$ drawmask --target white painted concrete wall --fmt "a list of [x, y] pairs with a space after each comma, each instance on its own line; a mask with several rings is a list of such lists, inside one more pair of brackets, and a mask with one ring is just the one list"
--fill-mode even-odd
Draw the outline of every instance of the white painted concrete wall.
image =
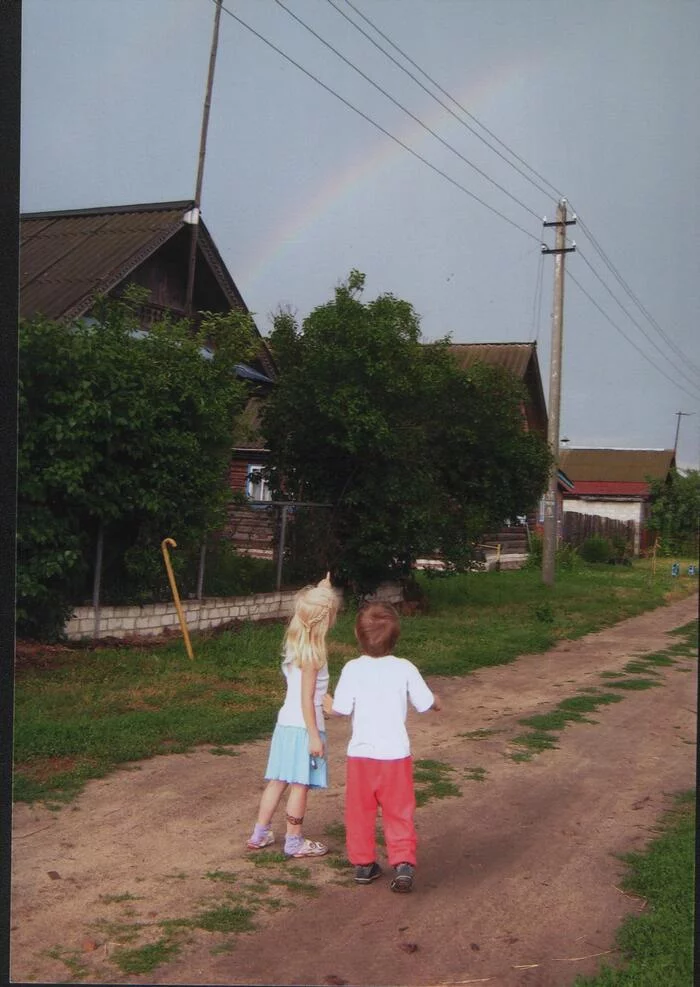
[[[179, 620], [175, 606], [172, 602], [139, 606], [117, 607], [106, 606], [99, 609], [99, 631], [95, 636], [95, 613], [92, 606], [78, 607], [64, 629], [68, 640], [116, 638], [157, 636], [169, 631], [179, 632]], [[182, 601], [182, 607], [189, 632], [210, 630], [236, 620], [247, 621], [290, 617], [293, 611], [295, 591], [251, 595], [246, 597], [212, 598]], [[397, 583], [384, 583], [371, 598], [397, 604], [402, 598], [401, 586]]]

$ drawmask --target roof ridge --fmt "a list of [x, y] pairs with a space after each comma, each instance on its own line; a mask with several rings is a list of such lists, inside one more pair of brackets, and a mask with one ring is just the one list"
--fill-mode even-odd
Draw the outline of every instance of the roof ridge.
[[535, 345], [534, 341], [523, 341], [505, 342], [501, 341], [499, 342], [475, 342], [449, 343], [450, 346], [531, 346]]
[[194, 200], [177, 200], [165, 202], [130, 204], [111, 206], [101, 206], [73, 209], [20, 213], [20, 220], [46, 219], [63, 217], [108, 214], [120, 214], [132, 212], [165, 211], [176, 209], [188, 210], [194, 207]]

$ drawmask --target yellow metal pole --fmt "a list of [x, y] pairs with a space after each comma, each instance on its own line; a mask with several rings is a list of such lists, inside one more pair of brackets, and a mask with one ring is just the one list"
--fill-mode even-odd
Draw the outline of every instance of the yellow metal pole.
[[182, 608], [168, 551], [168, 546], [177, 547], [175, 539], [168, 537], [161, 542], [161, 547], [172, 593], [180, 624], [183, 635], [188, 656], [192, 660], [194, 656], [185, 617]]

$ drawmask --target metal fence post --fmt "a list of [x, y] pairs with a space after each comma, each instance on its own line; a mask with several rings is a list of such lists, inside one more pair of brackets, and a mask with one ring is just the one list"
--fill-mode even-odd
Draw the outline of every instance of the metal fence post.
[[285, 544], [287, 513], [288, 505], [282, 504], [282, 510], [280, 536], [278, 550], [277, 570], [276, 581], [276, 590], [279, 591], [281, 587], [283, 559]]
[[95, 566], [95, 570], [93, 584], [93, 595], [92, 599], [94, 618], [93, 640], [97, 640], [99, 636], [100, 624], [100, 599], [101, 573], [103, 561], [103, 546], [104, 526], [103, 522], [100, 522], [97, 539]]
[[206, 539], [204, 539], [201, 546], [197, 582], [196, 596], [198, 600], [202, 600], [205, 567], [206, 551]]

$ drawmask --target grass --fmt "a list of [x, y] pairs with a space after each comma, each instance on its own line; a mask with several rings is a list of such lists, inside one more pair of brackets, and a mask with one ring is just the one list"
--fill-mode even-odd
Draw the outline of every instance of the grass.
[[659, 828], [659, 834], [642, 853], [627, 854], [622, 858], [630, 868], [623, 884], [623, 889], [646, 900], [646, 907], [642, 913], [628, 917], [617, 932], [616, 941], [621, 953], [621, 966], [614, 968], [605, 963], [597, 976], [590, 978], [577, 977], [573, 987], [689, 987], [693, 982], [693, 931], [695, 832], [695, 791], [679, 795], [672, 810], [665, 815]]
[[46, 951], [46, 955], [51, 958], [58, 960], [66, 966], [72, 977], [73, 981], [81, 980], [87, 976], [88, 970], [86, 966], [80, 958], [80, 954], [76, 951], [67, 949], [58, 946]]
[[[156, 754], [187, 751], [204, 744], [214, 754], [233, 757], [236, 745], [271, 734], [284, 687], [278, 659], [284, 624], [245, 624], [235, 631], [195, 637], [195, 661], [189, 660], [180, 641], [157, 646], [59, 652], [40, 666], [28, 664], [18, 667], [15, 688], [14, 744], [15, 756], [14, 797], [16, 801], [49, 801], [57, 808], [74, 798], [87, 781]], [[512, 662], [521, 654], [542, 652], [562, 638], [575, 638], [693, 591], [696, 581], [659, 572], [653, 580], [645, 562], [631, 567], [587, 566], [578, 571], [559, 571], [554, 587], [545, 587], [537, 570], [470, 574], [449, 578], [418, 577], [427, 595], [428, 612], [404, 619], [397, 653], [414, 661], [425, 675], [464, 675], [479, 668]], [[343, 612], [330, 639], [331, 681], [336, 681], [344, 661], [356, 654], [353, 630], [354, 612]], [[689, 646], [682, 640], [677, 654], [686, 654]]]
[[[614, 692], [601, 692], [596, 688], [587, 687], [579, 690], [579, 694], [559, 702], [553, 710], [544, 714], [536, 714], [517, 721], [530, 730], [513, 738], [511, 744], [524, 749], [504, 755], [518, 762], [531, 761], [534, 754], [557, 747], [557, 735], [552, 731], [561, 731], [571, 722], [596, 723], [586, 714], [597, 710], [599, 706], [622, 701], [623, 697]], [[692, 654], [693, 641], [697, 641], [697, 623], [693, 622], [672, 632], [683, 637], [682, 641], [669, 647], [668, 651], [654, 653], [648, 656], [641, 656], [627, 663], [621, 672], [602, 672], [600, 676], [606, 679], [606, 688], [620, 690], [643, 690], [664, 684], [651, 678], [636, 678], [631, 676], [639, 672], [649, 675], [659, 675], [652, 666], [674, 664], [676, 660], [669, 658], [669, 653], [680, 654]]]
[[414, 761], [414, 775], [416, 806], [421, 807], [433, 799], [440, 799], [448, 797], [455, 797], [461, 795], [461, 790], [449, 779], [448, 775], [454, 772], [454, 768], [447, 764], [428, 759]]
[[169, 938], [165, 937], [154, 943], [134, 948], [120, 948], [115, 950], [112, 955], [112, 960], [124, 974], [143, 974], [151, 972], [158, 966], [177, 955], [180, 949], [180, 945]]
[[486, 769], [482, 767], [477, 766], [473, 767], [465, 768], [465, 776], [466, 780], [478, 781], [479, 782], [485, 781], [486, 777]]

